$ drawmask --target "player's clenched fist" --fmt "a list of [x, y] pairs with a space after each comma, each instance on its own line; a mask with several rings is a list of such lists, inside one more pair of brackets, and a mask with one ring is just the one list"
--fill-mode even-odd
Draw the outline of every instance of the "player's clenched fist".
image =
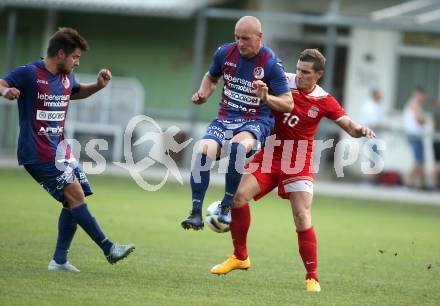
[[103, 87], [107, 86], [111, 79], [112, 79], [112, 75], [109, 69], [101, 69], [99, 73], [98, 74], [97, 82], [99, 87], [103, 88]]
[[202, 92], [198, 91], [194, 93], [192, 97], [192, 102], [195, 104], [202, 104], [206, 102], [207, 100], [207, 98]]
[[5, 88], [1, 94], [3, 96], [7, 99], [12, 100], [17, 99], [20, 95], [20, 91], [16, 88], [13, 87], [9, 88]]
[[267, 84], [260, 80], [258, 80], [253, 82], [253, 87], [255, 91], [255, 93], [260, 99], [265, 101], [267, 100], [268, 92], [268, 88]]

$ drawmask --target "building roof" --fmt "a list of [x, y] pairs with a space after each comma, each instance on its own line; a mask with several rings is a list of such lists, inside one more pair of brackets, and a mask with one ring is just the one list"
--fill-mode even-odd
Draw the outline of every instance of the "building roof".
[[90, 12], [97, 13], [109, 13], [125, 15], [165, 16], [185, 18], [190, 16], [198, 9], [205, 5], [211, 5], [224, 2], [226, 0], [2, 0], [0, 3], [0, 8], [4, 7], [60, 10], [66, 10]]

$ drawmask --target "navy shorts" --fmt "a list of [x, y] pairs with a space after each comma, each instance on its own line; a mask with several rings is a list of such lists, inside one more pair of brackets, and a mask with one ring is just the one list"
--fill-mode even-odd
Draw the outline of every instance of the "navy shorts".
[[55, 163], [33, 164], [24, 165], [25, 168], [30, 175], [54, 198], [65, 206], [67, 203], [64, 194], [64, 188], [75, 180], [78, 180], [82, 188], [85, 195], [86, 196], [93, 194], [85, 173], [79, 165], [77, 161], [65, 162], [58, 165], [58, 169]]
[[408, 140], [414, 155], [415, 160], [418, 165], [423, 165], [424, 163], [424, 146], [422, 140], [419, 138], [409, 138]]
[[260, 146], [263, 147], [266, 139], [271, 133], [274, 123], [270, 121], [259, 121], [255, 120], [246, 122], [238, 123], [231, 123], [223, 122], [217, 119], [215, 119], [208, 127], [203, 139], [210, 139], [215, 140], [218, 144], [223, 145], [224, 141], [230, 140], [234, 136], [239, 133], [245, 131], [250, 132], [255, 138]]

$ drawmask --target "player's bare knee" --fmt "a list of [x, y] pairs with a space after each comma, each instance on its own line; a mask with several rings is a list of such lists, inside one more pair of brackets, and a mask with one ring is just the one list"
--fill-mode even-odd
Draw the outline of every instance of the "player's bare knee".
[[310, 217], [310, 211], [308, 210], [299, 210], [294, 212], [294, 217], [299, 220], [303, 220], [311, 218]]
[[294, 218], [295, 224], [298, 230], [303, 230], [309, 227], [310, 227], [311, 222], [311, 218], [310, 211], [308, 210], [302, 210], [294, 212]]
[[219, 154], [220, 148], [218, 144], [214, 141], [208, 140], [201, 140], [198, 146], [198, 152], [206, 155], [212, 159], [215, 159], [218, 154]]
[[73, 209], [80, 206], [84, 204], [84, 201], [81, 201], [70, 199], [71, 200], [67, 200], [67, 206], [69, 209]]
[[234, 208], [238, 208], [243, 206], [250, 200], [246, 194], [246, 192], [244, 192], [239, 189], [236, 193], [234, 197], [234, 202], [233, 206]]
[[85, 196], [81, 186], [78, 181], [75, 181], [64, 188], [64, 195], [67, 202], [69, 208], [74, 208], [80, 205], [85, 203]]
[[68, 202], [75, 206], [85, 203], [85, 196], [83, 192], [79, 193], [71, 193], [65, 194], [65, 197]]

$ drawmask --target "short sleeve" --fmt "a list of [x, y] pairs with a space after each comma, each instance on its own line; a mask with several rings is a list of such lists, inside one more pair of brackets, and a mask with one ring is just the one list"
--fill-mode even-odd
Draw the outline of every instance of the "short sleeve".
[[329, 95], [327, 98], [327, 104], [326, 102], [327, 110], [326, 114], [325, 116], [331, 120], [335, 121], [339, 121], [341, 119], [345, 116], [346, 116], [346, 113], [344, 109], [340, 104], [334, 97]]
[[30, 66], [26, 65], [25, 66], [21, 66], [16, 68], [9, 73], [4, 79], [8, 84], [10, 87], [14, 87], [20, 90], [23, 90], [31, 74], [31, 70]]
[[281, 62], [277, 61], [273, 66], [270, 74], [270, 78], [267, 80], [270, 91], [275, 95], [280, 95], [290, 91], [288, 84], [287, 79], [284, 68]]
[[225, 51], [226, 47], [224, 46], [220, 46], [216, 51], [213, 56], [212, 61], [209, 68], [209, 74], [214, 77], [217, 78], [221, 76], [223, 72], [222, 70], [223, 68], [223, 64], [225, 56]]

